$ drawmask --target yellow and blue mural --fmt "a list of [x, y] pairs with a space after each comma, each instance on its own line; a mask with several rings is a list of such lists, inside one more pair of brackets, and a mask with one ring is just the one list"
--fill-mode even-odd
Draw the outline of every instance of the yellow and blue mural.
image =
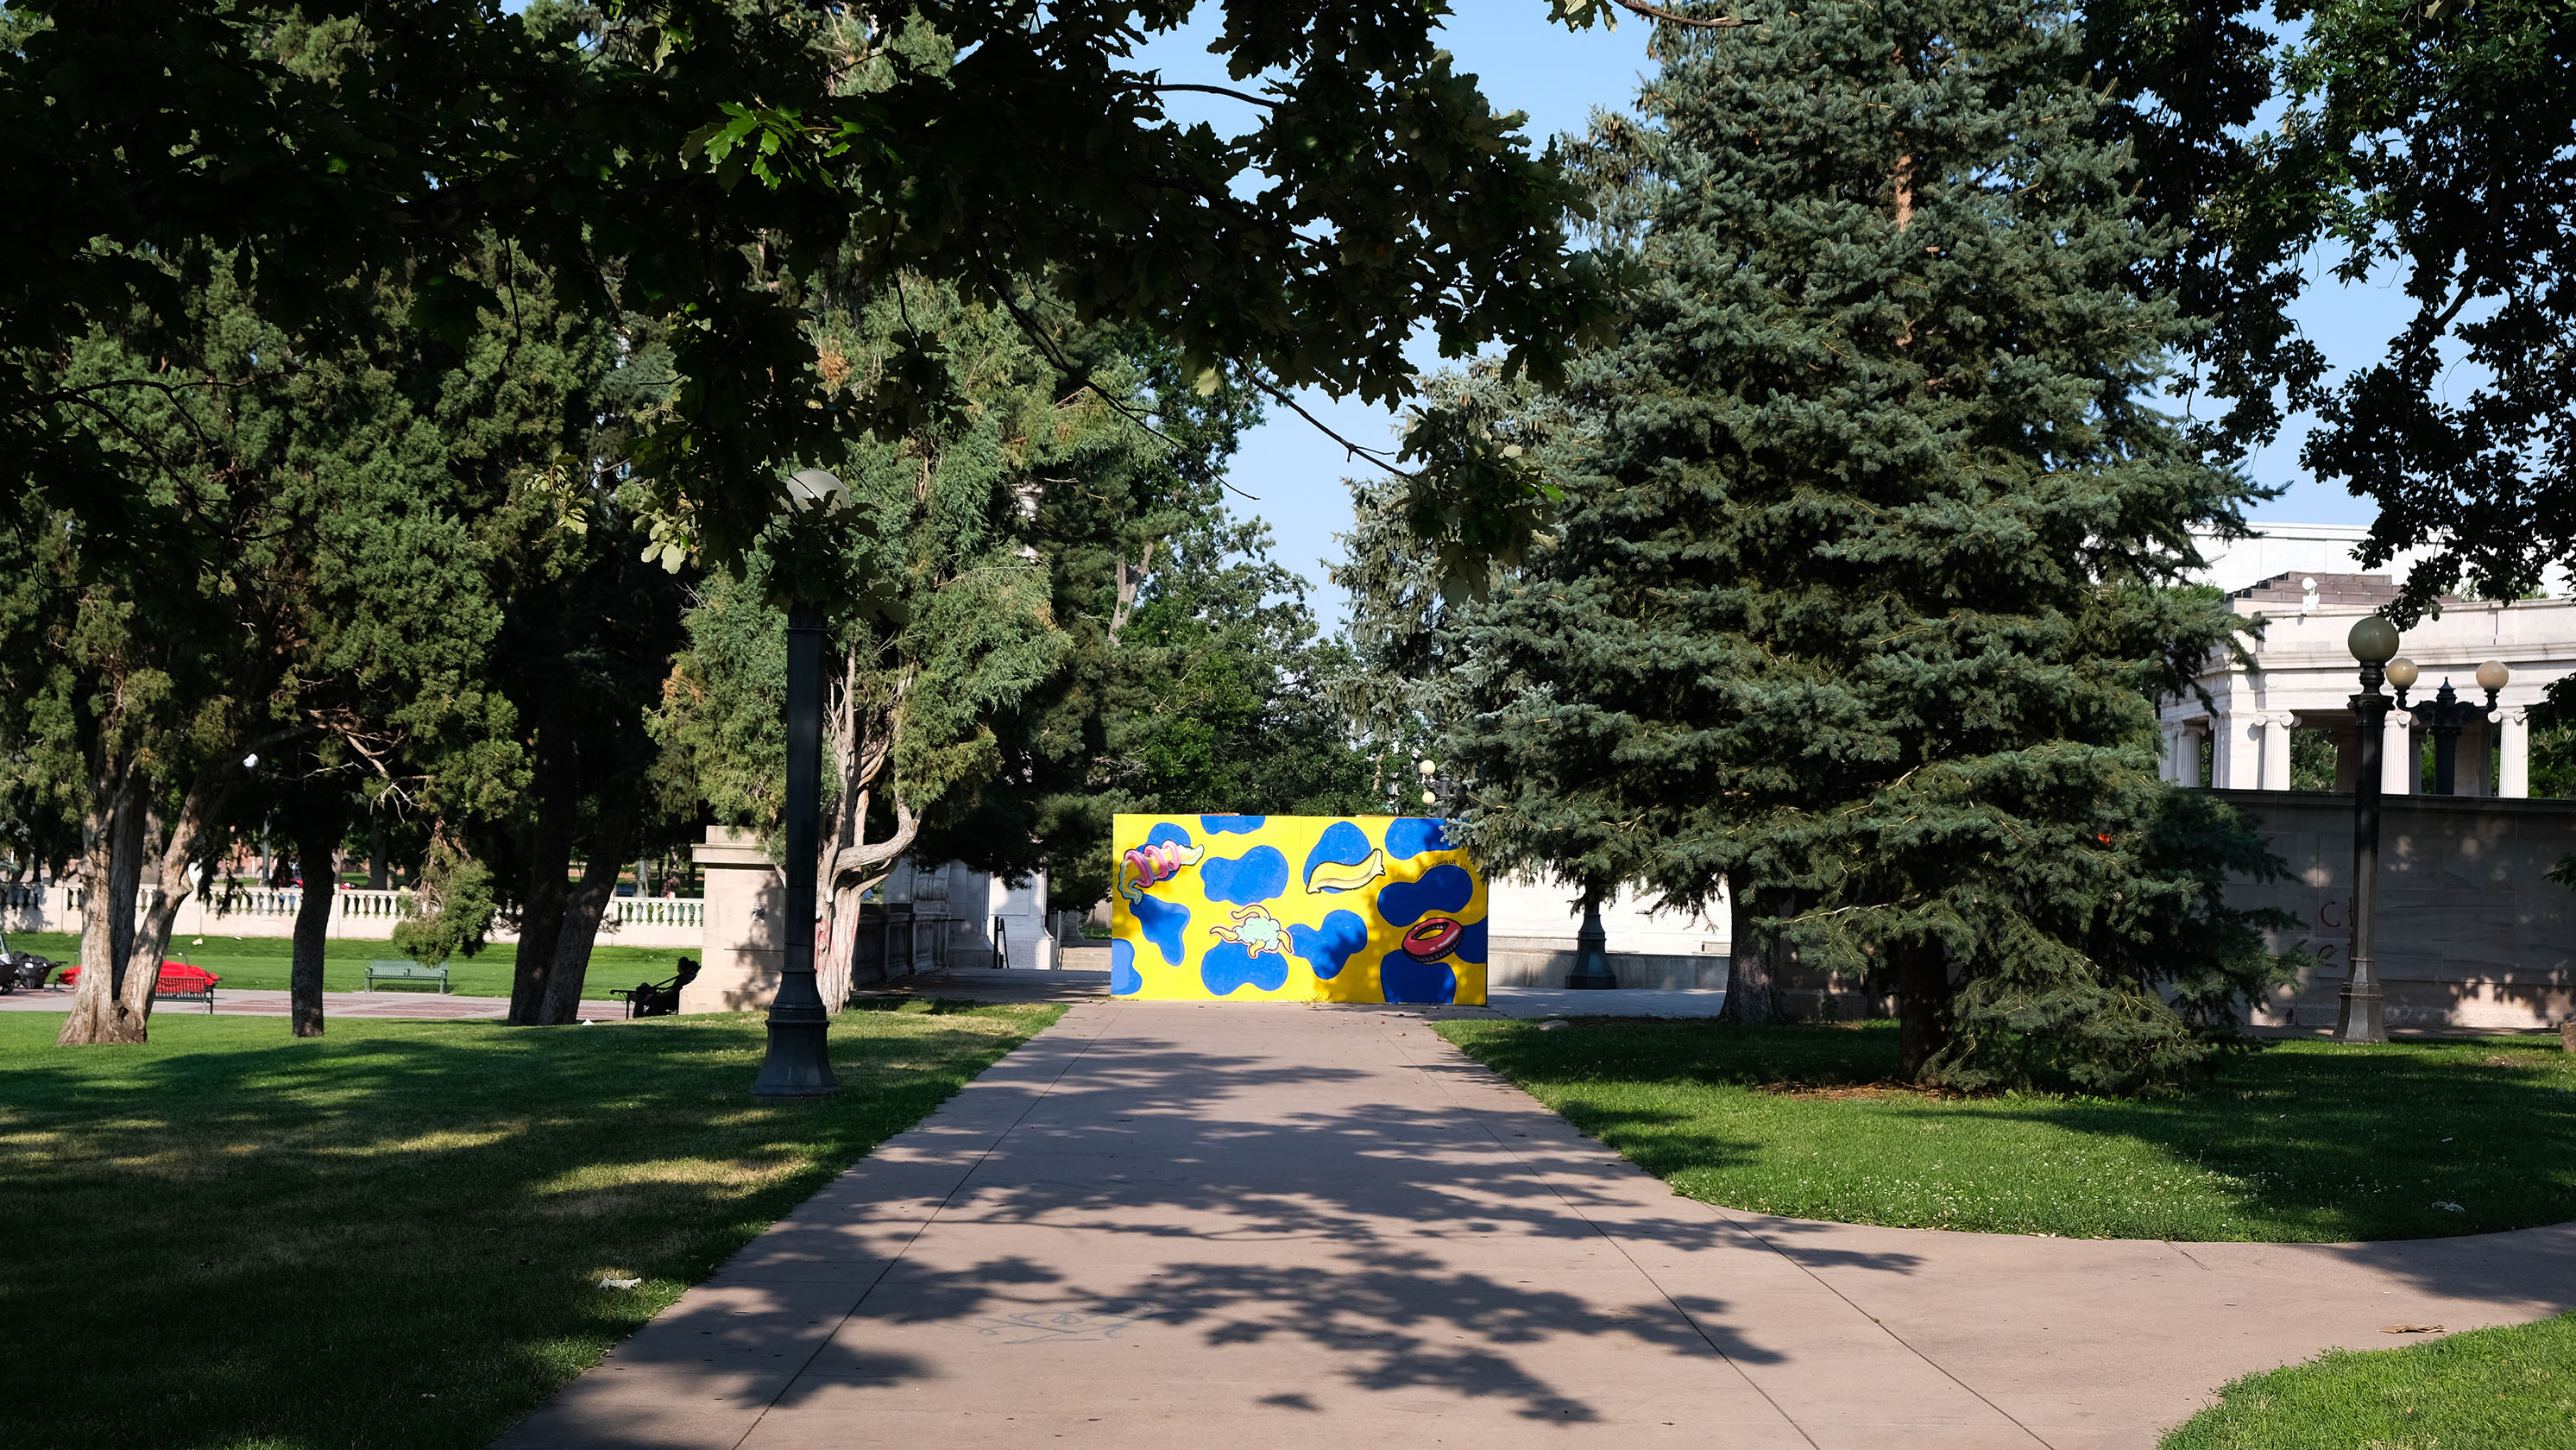
[[1469, 857], [1445, 835], [1440, 820], [1402, 817], [1188, 816], [1119, 815], [1113, 829], [1112, 993], [1124, 998], [1483, 1004], [1485, 997], [1487, 885]]

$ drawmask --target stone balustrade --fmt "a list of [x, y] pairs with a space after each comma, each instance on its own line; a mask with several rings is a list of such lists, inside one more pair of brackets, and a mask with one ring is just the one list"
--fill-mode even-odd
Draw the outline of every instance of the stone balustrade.
[[[303, 902], [304, 889], [237, 886], [194, 895], [181, 907], [177, 935], [288, 936]], [[704, 946], [705, 904], [699, 897], [619, 897], [603, 913], [599, 943], [699, 951]], [[0, 885], [0, 931], [78, 931], [87, 893], [79, 883]], [[343, 939], [388, 940], [397, 921], [414, 915], [412, 890], [343, 889], [333, 894], [330, 936]], [[489, 940], [506, 943], [516, 941], [515, 925], [497, 922]]]

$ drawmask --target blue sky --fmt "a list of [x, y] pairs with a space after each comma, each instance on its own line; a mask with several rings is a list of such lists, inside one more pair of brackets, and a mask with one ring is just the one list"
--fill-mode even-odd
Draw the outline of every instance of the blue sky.
[[[1501, 109], [1525, 111], [1533, 138], [1581, 128], [1594, 107], [1624, 108], [1652, 63], [1644, 56], [1649, 31], [1640, 23], [1574, 33], [1547, 22], [1547, 0], [1456, 0], [1447, 43], [1461, 71], [1478, 74], [1484, 91]], [[1276, 558], [1314, 581], [1317, 612], [1328, 628], [1341, 616], [1343, 598], [1324, 578], [1325, 562], [1341, 553], [1335, 535], [1348, 527], [1351, 514], [1344, 478], [1365, 468], [1301, 420], [1275, 407], [1274, 417], [1247, 435], [1231, 475], [1238, 486], [1260, 500], [1231, 499], [1234, 508], [1267, 519], [1276, 537]], [[2408, 312], [2406, 300], [2390, 279], [2358, 287], [2314, 286], [2293, 314], [2338, 370], [2375, 358]], [[2296, 460], [2306, 422], [2295, 419], [2280, 442], [2254, 457], [2248, 470], [2259, 483], [2290, 485], [2282, 497], [2254, 511], [2258, 520], [2367, 524], [2373, 516], [2369, 503], [2305, 477]], [[1174, 81], [1226, 82], [1221, 64], [1204, 50], [1216, 27], [1202, 23], [1155, 41], [1140, 57]], [[1301, 403], [1357, 443], [1392, 443], [1391, 416], [1365, 405], [1303, 394]], [[1249, 126], [1241, 104], [1211, 97], [1175, 96], [1174, 114], [1229, 130]], [[1425, 346], [1416, 363], [1435, 366], [1436, 353]]]

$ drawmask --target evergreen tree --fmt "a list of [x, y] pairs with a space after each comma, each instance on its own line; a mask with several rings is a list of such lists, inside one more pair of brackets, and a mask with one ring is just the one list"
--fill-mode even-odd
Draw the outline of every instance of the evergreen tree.
[[1604, 235], [1632, 235], [1649, 280], [1618, 342], [1578, 364], [1566, 401], [1575, 419], [1548, 466], [1568, 495], [1556, 537], [1465, 621], [1464, 701], [1449, 753], [1471, 778], [1473, 842], [1497, 867], [1540, 862], [1591, 888], [1632, 881], [1698, 909], [1727, 882], [1812, 965], [1874, 975], [1899, 999], [1905, 1075], [1968, 1084], [2045, 1074], [2112, 1089], [2164, 1080], [2202, 1052], [2191, 1031], [2276, 975], [2252, 922], [2218, 897], [2226, 870], [2264, 871], [2272, 858], [2219, 808], [2156, 779], [2151, 697], [2180, 693], [2236, 624], [2216, 603], [2170, 586], [2193, 564], [2187, 528], [2233, 522], [2247, 486], [2202, 464], [2150, 401], [2163, 357], [2190, 325], [2134, 281], [2165, 241], [2136, 218], [2064, 13], [2017, 0], [1825, 0], [1716, 36], [1665, 29], [1637, 121], [1599, 126], [1587, 162], [1622, 184], [1604, 198]]

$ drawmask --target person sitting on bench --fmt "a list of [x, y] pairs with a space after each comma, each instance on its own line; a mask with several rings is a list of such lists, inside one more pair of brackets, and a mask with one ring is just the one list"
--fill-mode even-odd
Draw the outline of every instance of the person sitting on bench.
[[627, 1004], [627, 1017], [635, 1018], [678, 1014], [681, 989], [693, 981], [700, 971], [700, 964], [695, 958], [683, 956], [678, 959], [676, 976], [663, 983], [640, 983], [634, 989], [616, 989], [610, 994], [624, 999]]

